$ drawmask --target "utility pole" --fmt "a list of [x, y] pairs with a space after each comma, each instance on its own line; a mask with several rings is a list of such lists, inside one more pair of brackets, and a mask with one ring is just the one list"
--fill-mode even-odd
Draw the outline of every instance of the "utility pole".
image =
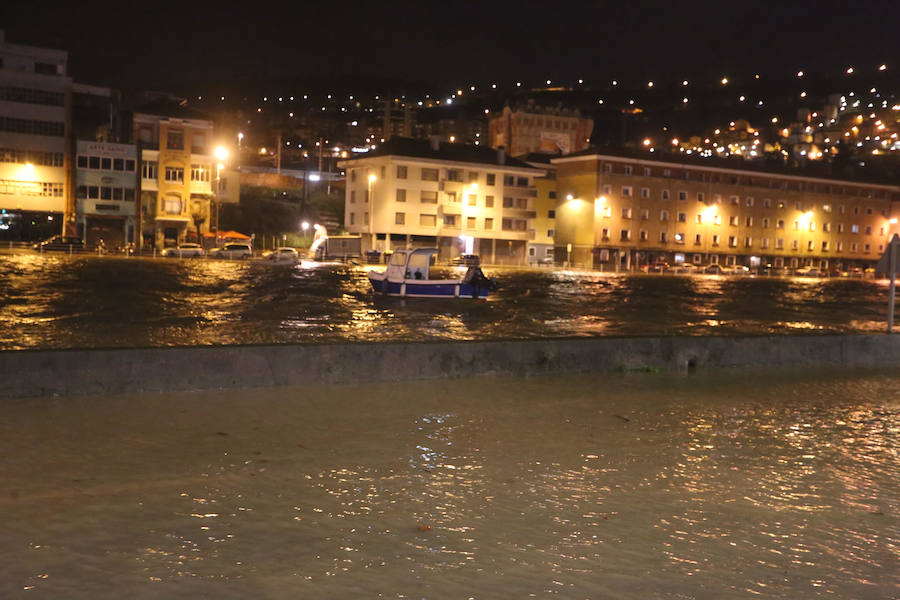
[[278, 137], [278, 144], [276, 152], [276, 170], [279, 175], [281, 172], [281, 157], [283, 141], [282, 137], [282, 133], [279, 132]]

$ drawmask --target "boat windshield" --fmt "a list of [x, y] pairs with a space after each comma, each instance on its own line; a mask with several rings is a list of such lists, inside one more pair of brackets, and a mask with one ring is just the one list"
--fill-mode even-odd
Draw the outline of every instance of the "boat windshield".
[[431, 253], [425, 252], [414, 252], [409, 257], [407, 268], [408, 272], [412, 273], [413, 277], [417, 279], [427, 279], [431, 255]]
[[390, 265], [397, 266], [404, 266], [406, 261], [406, 253], [402, 252], [394, 252], [391, 257]]

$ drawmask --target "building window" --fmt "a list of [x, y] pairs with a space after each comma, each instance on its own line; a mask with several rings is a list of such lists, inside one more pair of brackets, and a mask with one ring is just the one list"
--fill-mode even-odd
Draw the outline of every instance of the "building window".
[[678, 194], [678, 199], [682, 201], [687, 200], [688, 194], [686, 191], [679, 191]]
[[180, 167], [170, 167], [166, 166], [165, 169], [165, 180], [168, 182], [183, 183], [184, 179], [184, 169]]
[[612, 173], [612, 164], [607, 162], [603, 164], [603, 172], [606, 173]]
[[434, 168], [421, 168], [421, 179], [425, 181], [438, 181], [439, 177], [439, 170]]
[[624, 229], [620, 231], [620, 241], [630, 241], [631, 237], [630, 230], [626, 229]]
[[604, 184], [602, 188], [602, 193], [607, 196], [610, 196], [612, 193], [612, 186], [609, 184]]
[[479, 176], [478, 172], [469, 172], [468, 175], [468, 182], [471, 183], [477, 183], [479, 179]]
[[625, 219], [631, 219], [632, 217], [632, 209], [627, 207], [623, 207], [625, 208], [622, 208], [622, 218]]
[[148, 179], [153, 180], [157, 179], [158, 170], [158, 166], [156, 161], [142, 161], [142, 179]]
[[475, 229], [477, 225], [476, 224], [476, 217], [467, 217], [466, 220], [466, 225], [467, 229]]
[[753, 219], [751, 216], [747, 216], [745, 220], [745, 226], [748, 227], [752, 227], [753, 223]]
[[784, 239], [782, 238], [777, 238], [776, 240], [775, 247], [776, 249], [781, 250], [784, 248]]
[[400, 188], [396, 189], [396, 202], [406, 202], [406, 189], [398, 189]]
[[632, 195], [632, 190], [631, 186], [622, 186], [621, 191], [621, 196], [624, 198], [630, 198]]
[[823, 253], [824, 252], [828, 252], [829, 250], [829, 242], [827, 241], [822, 241], [822, 245], [821, 245]]
[[872, 231], [872, 227], [870, 226], [866, 226], [865, 229], [865, 234], [867, 235], [871, 235]]
[[486, 176], [486, 185], [490, 186], [494, 186], [495, 184], [496, 175], [493, 173], [487, 173]]
[[420, 203], [427, 203], [436, 204], [438, 200], [438, 192], [434, 191], [422, 190], [420, 193]]
[[494, 219], [487, 216], [484, 220], [484, 229], [487, 230], [492, 230], [493, 228], [494, 223]]
[[623, 168], [623, 173], [626, 175], [631, 175], [633, 170], [631, 165], [624, 165]]
[[784, 229], [785, 227], [785, 221], [781, 219], [779, 219], [778, 221], [777, 219], [776, 227], [779, 229]]
[[457, 169], [447, 169], [447, 180], [454, 182], [462, 182], [462, 171]]
[[736, 247], [736, 236], [729, 236], [728, 241], [729, 248], [730, 247]]
[[738, 226], [738, 217], [736, 216], [730, 216], [729, 221], [730, 226]]
[[745, 205], [748, 207], [753, 207], [754, 205], [754, 198], [752, 197], [746, 197], [745, 200]]
[[640, 231], [639, 229], [639, 240], [642, 241], [647, 241], [648, 239], [648, 234], [647, 230], [645, 230], [641, 229]]
[[740, 200], [739, 196], [731, 196], [730, 199], [732, 205], [740, 206]]
[[793, 241], [792, 239], [792, 244], [791, 246], [792, 250], [796, 250], [795, 251], [799, 249], [799, 241], [795, 239]]
[[350, 224], [353, 225], [355, 224], [355, 213], [351, 212], [350, 215]]
[[645, 187], [641, 188], [641, 198], [644, 199], [649, 199], [650, 197], [650, 189]]
[[555, 230], [553, 229], [548, 229], [547, 232], [547, 237], [549, 238], [553, 238], [555, 234]]
[[807, 246], [807, 250], [809, 251], [813, 251], [814, 249], [814, 242], [811, 240], [809, 240]]
[[715, 246], [719, 246], [720, 242], [720, 236], [718, 235], [713, 235], [712, 238], [712, 245]]
[[205, 168], [200, 165], [191, 165], [191, 181], [205, 182], [209, 182], [210, 178], [210, 169], [208, 166]]
[[88, 159], [90, 169], [94, 169], [99, 170], [101, 165], [99, 156], [90, 156]]
[[399, 179], [406, 179], [407, 177], [407, 166], [403, 165], [398, 165], [396, 169], [396, 177]]
[[701, 245], [702, 243], [702, 235], [700, 234], [695, 234], [695, 239], [694, 244], [697, 245]]
[[430, 214], [420, 214], [420, 226], [427, 227], [436, 227], [436, 215]]
[[489, 196], [485, 196], [485, 206], [486, 208], [490, 208], [494, 207], [494, 196], [490, 195]]
[[667, 232], [660, 232], [659, 235], [659, 241], [662, 243], [668, 243]]
[[670, 197], [670, 193], [668, 189], [663, 189], [661, 192], [661, 196], [662, 200], [669, 200]]
[[609, 238], [609, 229], [607, 228], [602, 228], [601, 231], [601, 239], [604, 240], [608, 240]]
[[395, 215], [395, 224], [400, 225], [405, 225], [405, 213], [403, 212], [396, 212]]
[[768, 219], [767, 217], [762, 219], [762, 227], [766, 229], [769, 228], [769, 223], [770, 225], [769, 217]]
[[182, 202], [180, 196], [174, 194], [170, 194], [165, 197], [164, 204], [164, 211], [166, 214], [175, 215], [181, 214], [182, 210]]
[[191, 149], [192, 153], [199, 154], [204, 154], [206, 151], [206, 137], [204, 133], [194, 132], [191, 137]]
[[350, 203], [355, 203], [356, 201], [356, 197], [355, 199], [356, 193], [356, 191], [355, 190], [351, 190], [350, 193]]
[[167, 133], [167, 149], [180, 150], [184, 150], [184, 131], [177, 129], [170, 129]]
[[109, 171], [112, 170], [112, 162], [111, 158], [107, 157], [102, 157], [101, 160], [101, 169]]
[[686, 213], [682, 212], [678, 212], [680, 213], [677, 213], [677, 221], [680, 223], [685, 223], [686, 221]]
[[703, 219], [702, 214], [703, 213], [697, 213], [695, 219], [695, 223], [698, 224], [702, 224]]
[[641, 211], [640, 216], [641, 220], [648, 220], [649, 218], [649, 209], [645, 208], [644, 207]]
[[858, 234], [859, 232], [859, 227], [857, 224], [853, 224], [852, 226], [851, 224], [851, 232], [855, 234]]
[[761, 248], [766, 250], [769, 246], [769, 239], [767, 238], [761, 238]]
[[669, 212], [666, 210], [661, 210], [660, 215], [660, 220], [663, 221], [668, 221], [669, 217]]
[[748, 237], [745, 237], [745, 247], [748, 248], [752, 247], [752, 239], [750, 236], [746, 236]]
[[473, 194], [468, 194], [467, 197], [467, 205], [470, 206], [477, 206], [477, 195]]
[[697, 195], [697, 200], [700, 202], [704, 202], [704, 193], [702, 192], [698, 192]]

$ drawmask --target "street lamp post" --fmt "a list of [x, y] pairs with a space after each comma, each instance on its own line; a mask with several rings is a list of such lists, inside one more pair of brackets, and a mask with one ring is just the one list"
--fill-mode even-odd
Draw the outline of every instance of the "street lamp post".
[[221, 176], [221, 172], [224, 167], [224, 162], [228, 156], [228, 150], [222, 146], [220, 146], [215, 149], [214, 154], [217, 160], [215, 186], [215, 194], [214, 198], [215, 204], [215, 238], [216, 246], [219, 247], [219, 212], [220, 198]]
[[374, 198], [374, 185], [377, 177], [372, 173], [368, 177], [369, 190], [368, 191], [368, 212], [369, 220], [368, 227], [371, 238], [371, 249], [376, 250], [376, 235], [374, 231], [374, 209], [375, 205]]

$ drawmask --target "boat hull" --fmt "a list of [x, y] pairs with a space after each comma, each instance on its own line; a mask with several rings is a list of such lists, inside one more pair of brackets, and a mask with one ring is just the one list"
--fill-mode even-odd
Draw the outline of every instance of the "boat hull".
[[469, 283], [464, 283], [460, 280], [427, 280], [407, 279], [400, 281], [392, 281], [386, 278], [383, 273], [369, 272], [368, 277], [374, 292], [382, 295], [394, 297], [423, 298], [456, 298], [483, 299], [487, 298], [490, 292], [487, 286], [474, 286]]

